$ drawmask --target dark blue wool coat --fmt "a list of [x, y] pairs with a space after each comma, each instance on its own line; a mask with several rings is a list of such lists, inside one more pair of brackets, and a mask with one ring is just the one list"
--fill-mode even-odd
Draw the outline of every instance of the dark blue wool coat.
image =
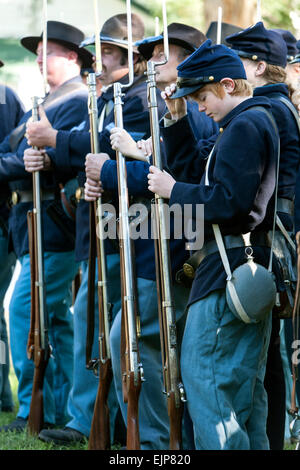
[[[49, 96], [49, 107], [46, 100], [45, 105], [47, 116], [53, 127], [57, 129], [70, 129], [80, 122], [87, 106], [87, 90], [79, 76], [62, 85], [58, 90]], [[27, 140], [24, 136], [26, 122], [31, 116], [31, 110], [22, 117], [17, 129], [10, 133], [0, 145], [0, 181], [9, 181], [10, 190], [24, 190], [32, 188], [32, 175], [25, 171], [23, 159], [24, 152], [28, 145]], [[27, 211], [32, 208], [32, 203], [28, 202], [20, 203], [12, 207], [9, 217], [9, 232], [14, 250], [19, 257], [28, 252]], [[42, 204], [42, 213], [44, 229], [44, 251], [70, 251], [74, 248], [61, 230], [46, 212], [49, 202], [45, 200]], [[41, 172], [41, 188], [55, 190], [59, 199], [59, 183], [65, 183], [68, 177], [55, 167], [53, 171]], [[54, 161], [55, 149], [47, 148], [47, 152]], [[67, 216], [63, 217], [63, 222], [72, 229], [71, 223]]]
[[[16, 127], [23, 116], [25, 112], [24, 107], [21, 101], [14, 91], [10, 88], [4, 85], [0, 85], [0, 142], [2, 142], [7, 135]], [[8, 218], [9, 211], [8, 206], [6, 202], [9, 196], [9, 189], [7, 184], [2, 184], [0, 192], [0, 200], [3, 201], [0, 205], [0, 217], [2, 218], [2, 222], [6, 225]]]
[[[299, 169], [300, 157], [300, 137], [298, 127], [295, 119], [293, 115], [286, 105], [279, 100], [280, 96], [289, 100], [289, 94], [287, 85], [280, 83], [254, 88], [254, 96], [258, 97], [263, 96], [267, 97], [271, 101], [272, 112], [277, 125], [280, 137], [280, 161], [279, 174], [278, 197], [288, 199], [293, 201], [295, 196], [295, 190], [297, 174]], [[293, 230], [293, 217], [285, 213], [280, 213], [280, 216], [286, 228], [291, 231]]]
[[[268, 99], [261, 97], [247, 99], [233, 109], [219, 124], [223, 131], [215, 146], [209, 167], [208, 177], [210, 182], [209, 187], [205, 185], [205, 162], [204, 158], [199, 158], [198, 183], [177, 182], [174, 186], [170, 200], [170, 204], [191, 204], [196, 215], [196, 204], [204, 204], [204, 236], [205, 242], [214, 239], [211, 224], [218, 223], [223, 235], [246, 233], [250, 231], [266, 231], [272, 228], [274, 204], [275, 175], [278, 153], [278, 142], [271, 122], [264, 112], [250, 109], [255, 106], [262, 106], [271, 112], [271, 106]], [[197, 269], [196, 276], [192, 287], [189, 304], [202, 298], [214, 290], [226, 288], [226, 275], [219, 254], [217, 253], [206, 257]], [[238, 249], [227, 250], [232, 271], [245, 261], [244, 249]], [[268, 248], [255, 248], [254, 252], [256, 261], [266, 266], [268, 262]], [[180, 126], [188, 125], [186, 117], [177, 122], [173, 137], [169, 131], [167, 138], [175, 138], [179, 134]], [[274, 263], [274, 269], [279, 283], [280, 277], [276, 263]], [[191, 151], [195, 152], [194, 148], [197, 142], [192, 142]], [[173, 159], [173, 169], [176, 166]]]

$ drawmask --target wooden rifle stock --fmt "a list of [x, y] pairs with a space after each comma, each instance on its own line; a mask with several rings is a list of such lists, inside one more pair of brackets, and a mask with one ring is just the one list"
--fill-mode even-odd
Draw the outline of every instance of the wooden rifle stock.
[[111, 360], [109, 359], [103, 365], [100, 360], [99, 367], [99, 381], [97, 395], [94, 408], [94, 412], [91, 427], [88, 446], [88, 450], [106, 450], [110, 449], [110, 418], [108, 404], [108, 398], [112, 376], [112, 371]]
[[127, 396], [127, 449], [140, 449], [139, 426], [138, 417], [139, 415], [138, 410], [139, 396], [141, 388], [141, 379], [140, 374], [137, 378], [137, 383], [136, 381], [134, 372], [130, 372], [128, 379]]
[[[96, 201], [90, 203], [90, 244], [88, 294], [88, 313], [92, 327], [92, 335], [88, 333], [93, 339], [94, 332], [94, 295], [95, 289], [94, 285], [95, 279], [95, 256], [97, 256], [98, 278], [97, 288], [98, 298], [99, 326], [99, 361], [91, 360], [87, 353], [87, 367], [95, 370], [96, 366], [98, 367], [99, 379], [98, 387], [90, 433], [88, 446], [89, 450], [105, 450], [110, 449], [110, 424], [108, 402], [109, 391], [112, 380], [112, 370], [109, 340], [109, 319], [111, 306], [108, 301], [106, 262], [105, 248], [104, 243], [104, 229], [102, 220], [103, 214], [101, 197]], [[92, 72], [88, 77], [89, 99], [89, 107], [91, 142], [91, 149], [93, 153], [99, 153], [98, 132], [98, 117], [96, 83], [96, 75]], [[92, 345], [92, 339], [89, 344]]]
[[183, 447], [181, 446], [182, 440], [182, 426], [183, 410], [183, 406], [179, 406], [176, 402], [176, 397], [174, 392], [170, 392], [168, 398], [168, 412], [170, 420], [170, 449], [175, 450], [179, 450]]
[[[43, 246], [42, 233], [41, 206], [39, 172], [34, 172], [33, 177], [33, 210], [28, 212], [27, 220], [28, 225], [29, 248], [31, 268], [31, 322], [27, 347], [28, 358], [33, 359], [35, 368], [34, 371], [32, 395], [28, 420], [28, 429], [31, 434], [38, 434], [43, 427], [44, 422], [43, 403], [43, 388], [45, 373], [50, 355], [50, 346], [48, 341], [47, 320], [44, 281]], [[37, 99], [33, 98], [32, 120], [38, 120], [37, 105]]]

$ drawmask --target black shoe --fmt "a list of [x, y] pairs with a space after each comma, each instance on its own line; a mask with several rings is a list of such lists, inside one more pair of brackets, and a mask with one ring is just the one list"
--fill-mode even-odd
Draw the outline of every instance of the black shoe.
[[86, 442], [86, 438], [84, 434], [74, 429], [67, 427], [63, 429], [43, 429], [39, 434], [39, 439], [45, 442], [49, 443], [53, 443], [59, 445], [71, 445], [77, 442], [82, 443]]
[[27, 419], [19, 418], [17, 418], [9, 424], [4, 426], [1, 426], [0, 428], [0, 432], [22, 432], [26, 429], [27, 423]]
[[12, 412], [14, 411], [14, 407], [12, 406], [2, 406], [1, 411], [4, 412]]

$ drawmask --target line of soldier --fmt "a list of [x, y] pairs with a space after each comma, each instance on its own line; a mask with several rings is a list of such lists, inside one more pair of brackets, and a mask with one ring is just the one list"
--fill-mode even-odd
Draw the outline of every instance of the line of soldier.
[[[166, 173], [144, 162], [129, 159], [126, 164], [128, 189], [133, 202], [151, 200], [154, 192], [176, 204], [204, 204], [205, 243], [191, 288], [177, 281], [176, 275], [189, 257], [184, 240], [170, 239], [178, 337], [183, 338], [181, 346], [181, 370], [188, 401], [184, 421], [184, 449], [283, 449], [286, 404], [284, 374], [280, 353], [279, 320], [271, 311], [258, 323], [245, 324], [232, 313], [225, 298], [226, 274], [214, 240], [211, 224], [219, 224], [232, 270], [245, 262], [245, 241], [241, 235], [251, 231], [254, 260], [266, 267], [270, 256], [270, 245], [265, 235], [272, 229], [278, 148], [278, 138], [271, 116], [276, 120], [280, 141], [280, 159], [278, 193], [278, 214], [289, 235], [294, 231], [292, 209], [299, 163], [300, 137], [294, 113], [279, 97], [291, 102], [285, 73], [299, 77], [299, 51], [296, 40], [290, 33], [267, 30], [261, 22], [245, 30], [223, 23], [221, 45], [216, 45], [206, 38], [215, 36], [210, 29], [205, 36], [199, 29], [173, 22], [168, 28], [170, 55], [168, 63], [157, 69], [157, 96]], [[83, 33], [72, 26], [56, 21], [48, 21], [47, 70], [50, 91], [41, 107], [39, 122], [29, 122], [30, 112], [15, 120], [0, 146], [0, 179], [13, 196], [13, 204], [5, 220], [8, 225], [5, 256], [13, 250], [22, 266], [10, 303], [10, 347], [18, 384], [19, 411], [16, 420], [0, 431], [25, 430], [29, 412], [34, 365], [25, 356], [30, 319], [30, 268], [26, 214], [32, 203], [31, 171], [41, 171], [44, 227], [44, 253], [50, 340], [53, 350], [47, 369], [45, 381], [45, 427], [38, 436], [44, 441], [67, 445], [83, 441], [89, 436], [98, 381], [85, 366], [85, 339], [88, 284], [89, 232], [88, 202], [109, 191], [114, 205], [118, 196], [115, 149], [129, 156], [151, 154], [150, 129], [145, 71], [146, 60], [160, 60], [164, 56], [163, 35], [144, 39], [144, 24], [137, 15], [132, 15], [135, 79], [133, 85], [125, 92], [123, 110], [125, 132], [114, 127], [112, 82], [126, 83], [128, 71], [126, 15], [119, 14], [106, 21], [101, 30], [102, 70], [97, 110], [103, 118], [99, 139], [101, 154], [91, 154], [86, 89], [80, 76], [80, 68], [92, 68], [93, 56], [85, 47], [95, 42], [95, 37], [84, 41]], [[153, 240], [137, 239], [135, 243], [135, 259], [141, 327], [140, 352], [145, 378], [139, 397], [141, 449], [169, 449], [169, 421], [163, 389]], [[112, 442], [126, 419], [126, 406], [123, 401], [120, 356], [121, 304], [119, 252], [114, 240], [106, 240], [109, 294], [112, 310], [110, 334], [114, 380], [109, 399]], [[22, 39], [22, 45], [37, 55], [37, 62], [42, 72], [43, 45], [42, 36]], [[273, 268], [278, 292], [286, 292], [278, 258], [273, 259]], [[71, 315], [71, 285], [80, 265], [81, 282]], [[61, 202], [62, 184], [64, 197], [60, 225], [53, 221], [53, 213]], [[2, 397], [2, 410], [11, 409], [13, 400]], [[97, 296], [95, 297], [95, 323], [98, 328]], [[95, 337], [93, 352], [97, 357], [98, 342]], [[286, 326], [288, 345], [293, 342]], [[74, 202], [74, 186], [77, 194], [76, 210]]]

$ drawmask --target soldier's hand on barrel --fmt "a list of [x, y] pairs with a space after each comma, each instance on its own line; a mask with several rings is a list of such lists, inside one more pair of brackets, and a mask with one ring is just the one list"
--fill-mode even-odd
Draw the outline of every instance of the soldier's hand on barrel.
[[112, 149], [121, 152], [124, 156], [133, 157], [137, 156], [139, 157], [141, 153], [138, 147], [136, 142], [126, 130], [121, 128], [116, 127], [110, 130], [111, 134], [110, 138]]
[[183, 117], [187, 114], [187, 107], [186, 100], [185, 98], [181, 98], [171, 99], [171, 96], [175, 93], [177, 88], [175, 83], [173, 83], [168, 86], [161, 93], [162, 98], [164, 99], [169, 110], [172, 119], [177, 121]]
[[152, 138], [150, 137], [146, 140], [141, 140], [137, 141], [137, 145], [138, 149], [142, 150], [145, 156], [149, 156], [152, 155]]
[[150, 166], [149, 170], [150, 172], [148, 175], [148, 189], [153, 192], [164, 198], [168, 199], [170, 198], [173, 187], [176, 182], [172, 176], [168, 173], [159, 169], [154, 166]]
[[26, 171], [30, 172], [39, 171], [46, 171], [50, 169], [51, 167], [51, 160], [44, 149], [40, 150], [36, 150], [31, 148], [29, 148], [25, 150], [23, 158], [24, 164]]
[[100, 197], [103, 192], [103, 189], [100, 181], [95, 181], [88, 178], [87, 177], [84, 187], [84, 192], [85, 200], [89, 202], [95, 201], [96, 199]]
[[110, 159], [109, 155], [105, 153], [94, 154], [90, 153], [86, 155], [85, 168], [86, 175], [90, 180], [99, 181], [103, 165], [105, 161]]
[[26, 132], [25, 136], [28, 140], [28, 144], [32, 146], [36, 146], [40, 148], [48, 146], [55, 148], [56, 146], [56, 136], [58, 131], [54, 129], [48, 119], [43, 107], [40, 105], [39, 110], [40, 120], [34, 122], [31, 120], [28, 121], [26, 127]]

